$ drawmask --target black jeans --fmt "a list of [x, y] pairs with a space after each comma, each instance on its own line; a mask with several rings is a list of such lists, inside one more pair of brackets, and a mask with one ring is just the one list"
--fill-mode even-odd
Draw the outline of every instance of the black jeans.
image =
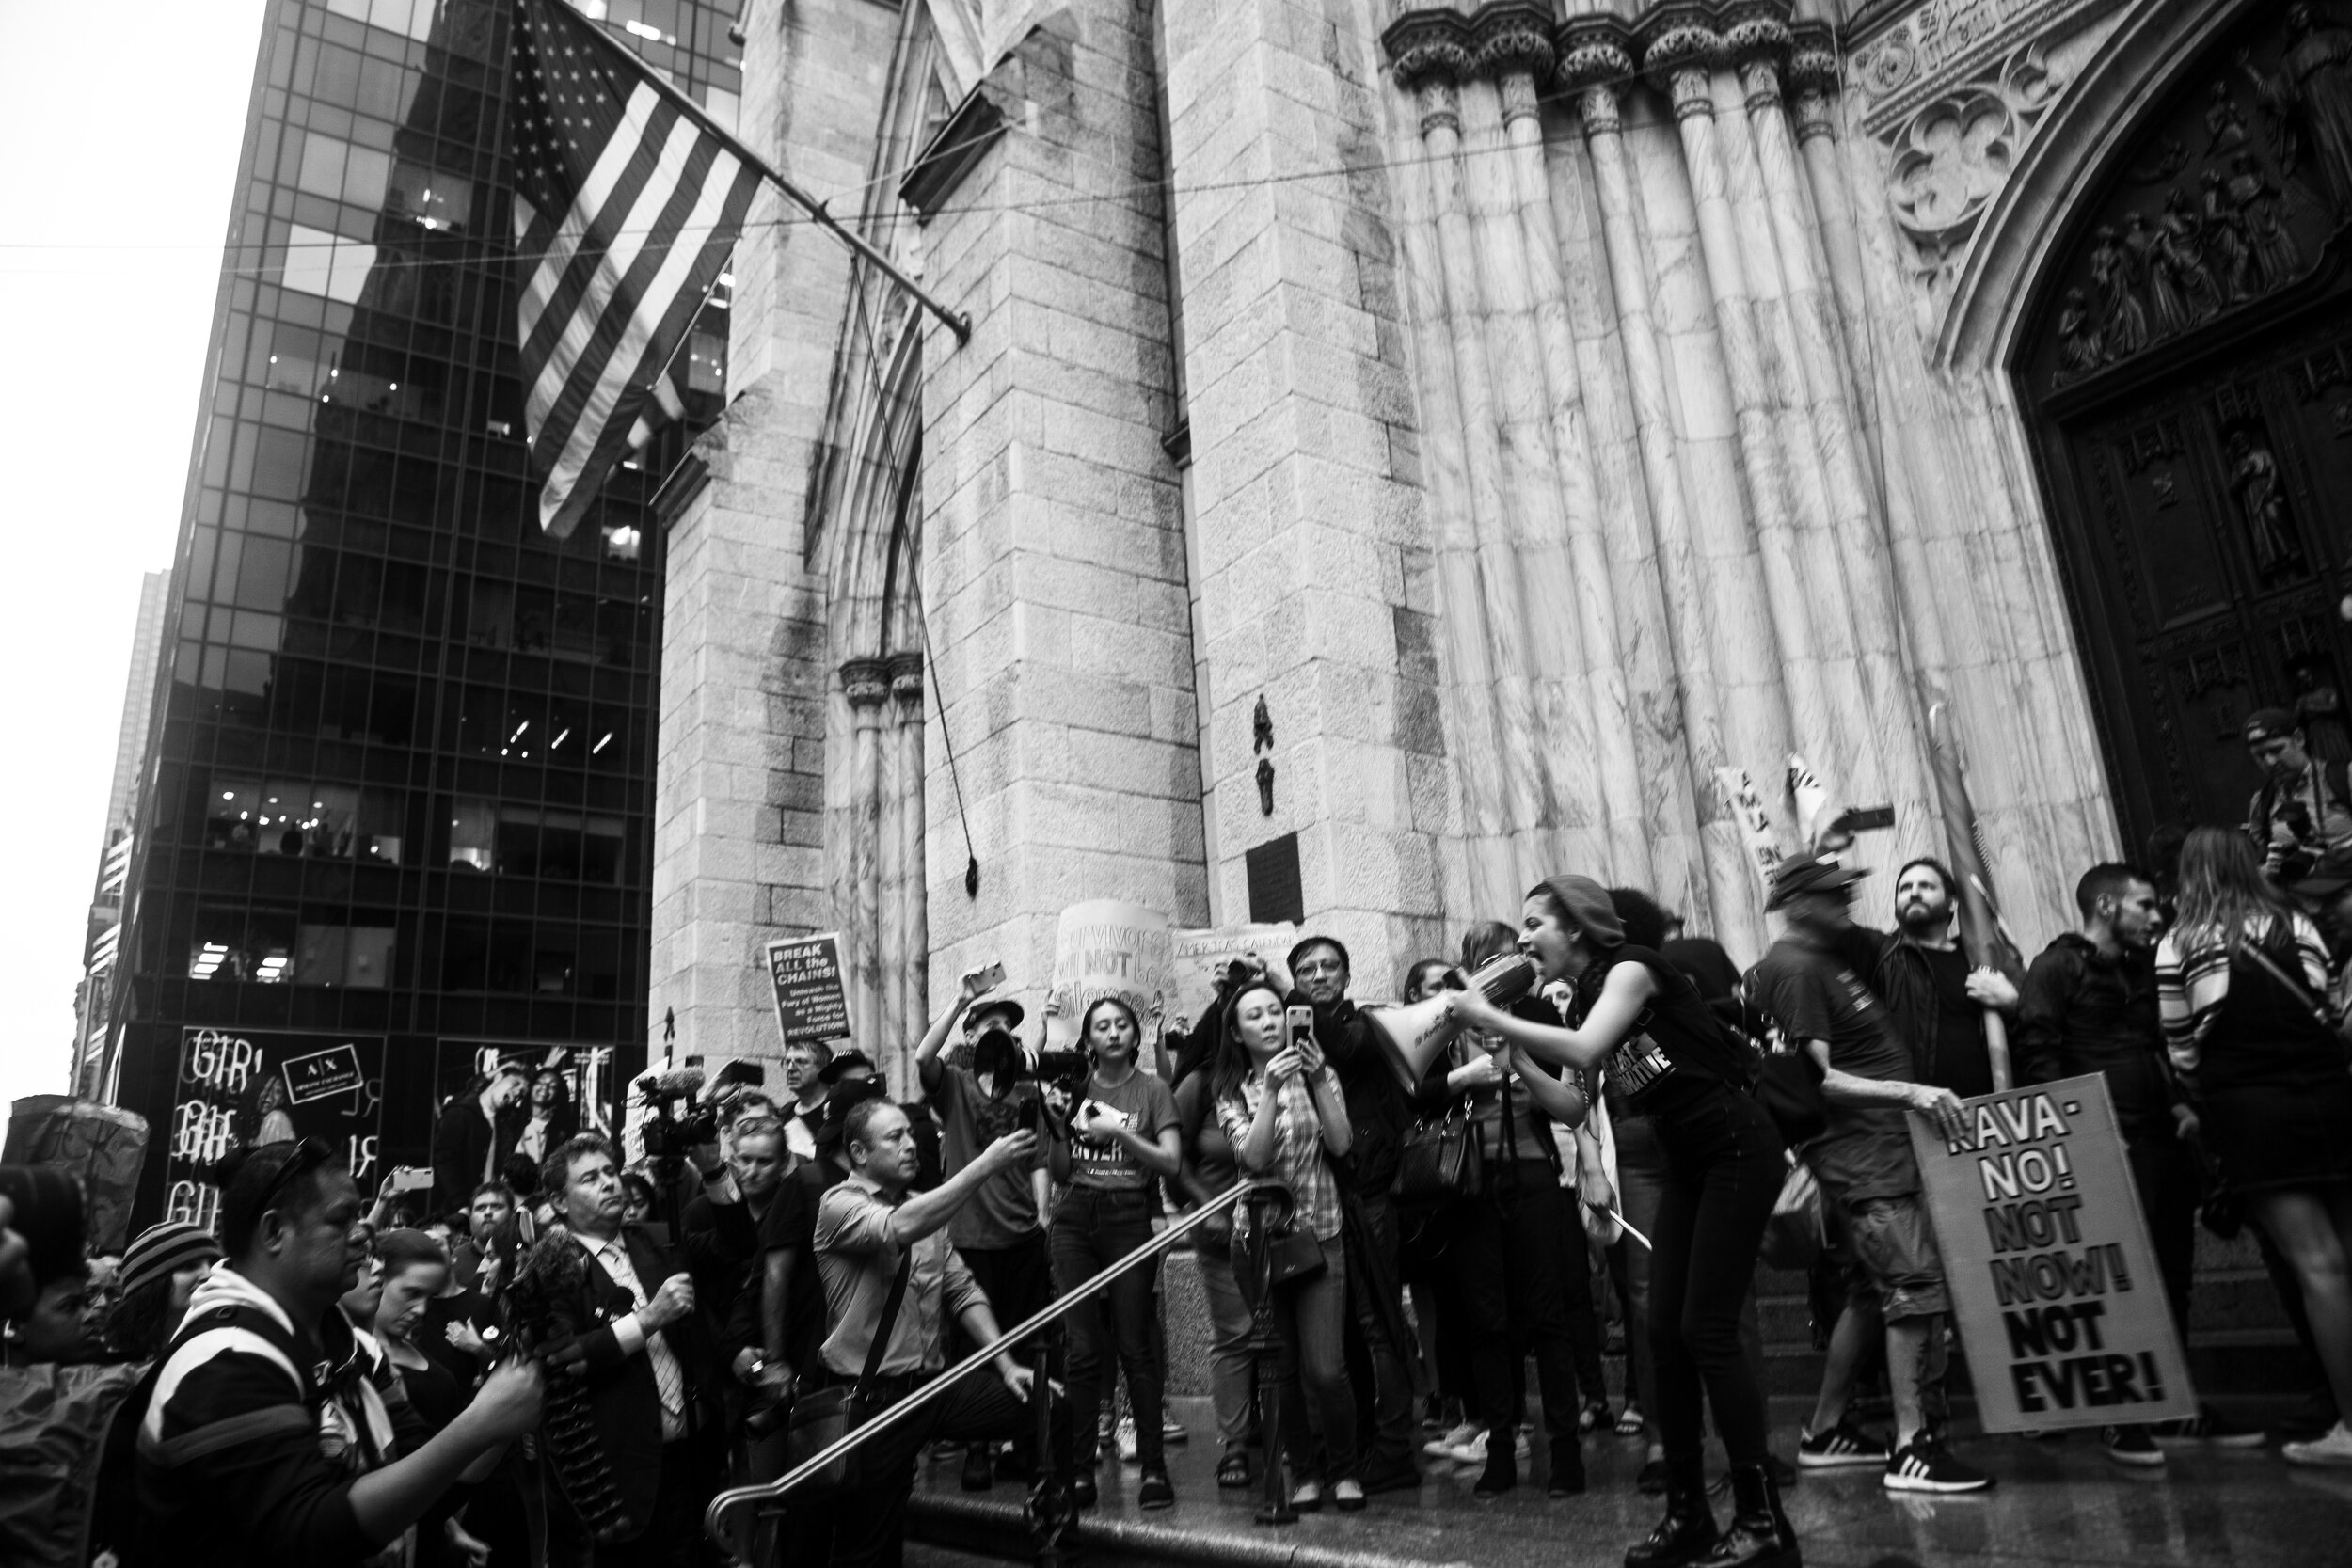
[[1715, 1086], [1692, 1103], [1651, 1118], [1666, 1156], [1665, 1182], [1652, 1240], [1649, 1336], [1655, 1383], [1655, 1412], [1668, 1462], [1694, 1467], [1702, 1464], [1702, 1395], [1712, 1407], [1718, 1433], [1733, 1466], [1759, 1465], [1767, 1460], [1767, 1415], [1761, 1388], [1740, 1342], [1740, 1310], [1748, 1294], [1766, 1226], [1788, 1170], [1782, 1139], [1754, 1099], [1724, 1086]]
[[1594, 1302], [1590, 1240], [1583, 1227], [1581, 1203], [1564, 1188], [1561, 1203], [1563, 1295], [1576, 1378], [1584, 1402], [1607, 1402], [1600, 1320]]
[[2126, 1157], [2149, 1228], [2165, 1291], [2184, 1345], [2188, 1336], [2188, 1311], [2195, 1254], [2197, 1215], [2202, 1180], [2192, 1149], [2169, 1120], [2128, 1129], [2124, 1136]]
[[1531, 1348], [1536, 1361], [1544, 1418], [1555, 1465], [1578, 1451], [1578, 1398], [1567, 1309], [1562, 1192], [1556, 1172], [1546, 1159], [1522, 1159], [1489, 1165], [1489, 1193], [1459, 1201], [1452, 1211], [1451, 1256], [1455, 1259], [1467, 1325], [1479, 1421], [1488, 1429], [1490, 1445], [1515, 1443], [1516, 1376], [1523, 1353]]
[[[1047, 1305], [1054, 1297], [1047, 1237], [1043, 1230], [1035, 1230], [1007, 1247], [958, 1249], [977, 1284], [987, 1297], [1000, 1330], [1009, 1330]], [[978, 1348], [958, 1323], [952, 1339], [959, 1358]]]
[[1367, 1470], [1383, 1473], [1413, 1468], [1416, 1447], [1412, 1379], [1404, 1346], [1393, 1344], [1390, 1320], [1398, 1315], [1399, 1303], [1378, 1301], [1375, 1292], [1398, 1287], [1398, 1227], [1391, 1199], [1386, 1194], [1358, 1197], [1365, 1224], [1360, 1245], [1376, 1256], [1389, 1285], [1384, 1286], [1372, 1277], [1350, 1277], [1351, 1331], [1348, 1338], [1347, 1357], [1350, 1379], [1359, 1388], [1357, 1449]]
[[660, 1473], [653, 1516], [640, 1532], [625, 1542], [598, 1544], [590, 1539], [577, 1514], [560, 1496], [551, 1497], [548, 1512], [549, 1564], [592, 1568], [703, 1568], [719, 1560], [719, 1554], [703, 1532], [703, 1512], [719, 1488], [725, 1458], [722, 1434], [713, 1428], [661, 1445]]
[[[898, 1568], [902, 1560], [905, 1509], [913, 1488], [916, 1455], [933, 1441], [973, 1442], [1033, 1437], [1033, 1412], [991, 1369], [972, 1374], [944, 1395], [882, 1433], [857, 1451], [856, 1483], [836, 1495], [832, 1503], [832, 1568]], [[925, 1380], [899, 1375], [876, 1380], [877, 1410], [897, 1402]], [[1056, 1405], [1054, 1445], [1057, 1449], [1067, 1441], [1066, 1406]], [[786, 1556], [800, 1568], [814, 1568], [803, 1555], [811, 1544], [800, 1542]]]
[[[1146, 1470], [1164, 1468], [1161, 1370], [1153, 1341], [1153, 1320], [1157, 1306], [1154, 1269], [1139, 1268], [1128, 1272], [1104, 1290], [1104, 1299], [1075, 1307], [1067, 1317], [1070, 1332], [1067, 1383], [1080, 1468], [1091, 1465], [1095, 1456], [1101, 1407], [1108, 1376], [1106, 1342], [1115, 1343], [1118, 1362], [1125, 1376], [1136, 1425], [1139, 1465]], [[1152, 1235], [1146, 1194], [1141, 1190], [1112, 1190], [1073, 1186], [1055, 1211], [1050, 1243], [1055, 1289], [1067, 1293], [1115, 1260], [1149, 1242]]]

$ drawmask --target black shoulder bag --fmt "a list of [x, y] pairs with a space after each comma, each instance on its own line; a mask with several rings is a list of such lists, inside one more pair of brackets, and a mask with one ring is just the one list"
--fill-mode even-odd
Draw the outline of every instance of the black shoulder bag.
[[[830, 1386], [796, 1399], [788, 1427], [788, 1466], [795, 1468], [841, 1440], [872, 1414], [873, 1386], [880, 1374], [910, 1280], [915, 1243], [910, 1243], [891, 1284], [862, 1373], [853, 1386]], [[833, 1494], [855, 1484], [857, 1457], [854, 1449], [826, 1465], [804, 1483], [814, 1492]]]

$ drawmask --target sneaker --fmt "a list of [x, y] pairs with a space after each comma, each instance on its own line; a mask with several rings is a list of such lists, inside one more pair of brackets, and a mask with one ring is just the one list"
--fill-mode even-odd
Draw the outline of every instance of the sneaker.
[[[1488, 1450], [1488, 1433], [1479, 1428], [1470, 1439], [1448, 1449], [1443, 1456], [1458, 1464], [1483, 1465], [1486, 1463]], [[1514, 1458], [1525, 1459], [1532, 1449], [1527, 1434], [1521, 1433], [1515, 1436]]]
[[2153, 1441], [2161, 1445], [2202, 1444], [2226, 1449], [2251, 1449], [2263, 1446], [2265, 1434], [2260, 1430], [2244, 1427], [2217, 1414], [2208, 1407], [2201, 1406], [2197, 1415], [2153, 1425]]
[[1162, 1426], [1163, 1444], [1168, 1446], [1179, 1446], [1188, 1443], [1189, 1433], [1182, 1422], [1169, 1416], [1164, 1416]]
[[1857, 1429], [1849, 1420], [1841, 1419], [1836, 1425], [1818, 1435], [1801, 1429], [1798, 1463], [1802, 1468], [1824, 1468], [1887, 1465], [1890, 1457], [1888, 1444]]
[[1882, 1483], [1889, 1491], [1947, 1494], [1979, 1491], [1993, 1486], [1993, 1478], [1959, 1460], [1934, 1437], [1922, 1433], [1888, 1458]]
[[2312, 1441], [2285, 1443], [2280, 1450], [2289, 1465], [2318, 1466], [2352, 1466], [2352, 1429], [2340, 1419], [2328, 1433]]
[[2102, 1441], [2107, 1457], [2116, 1464], [2133, 1467], [2161, 1467], [2166, 1462], [2166, 1454], [2157, 1445], [2148, 1426], [2141, 1424], [2123, 1426], [2108, 1426], [2102, 1429]]
[[1117, 1450], [1121, 1463], [1137, 1464], [1139, 1451], [1136, 1426], [1133, 1418], [1121, 1416], [1116, 1425]]
[[1363, 1484], [1356, 1479], [1348, 1478], [1338, 1481], [1333, 1487], [1333, 1500], [1338, 1512], [1360, 1512], [1366, 1505], [1366, 1493]]
[[1297, 1482], [1290, 1495], [1290, 1505], [1294, 1511], [1300, 1513], [1313, 1513], [1319, 1511], [1322, 1505], [1323, 1496], [1320, 1483], [1312, 1479]]
[[[1450, 1459], [1454, 1449], [1468, 1445], [1475, 1438], [1483, 1442], [1484, 1429], [1473, 1423], [1464, 1422], [1444, 1433], [1439, 1436], [1422, 1445], [1422, 1451], [1428, 1457], [1438, 1459]], [[1483, 1462], [1483, 1448], [1480, 1456]]]

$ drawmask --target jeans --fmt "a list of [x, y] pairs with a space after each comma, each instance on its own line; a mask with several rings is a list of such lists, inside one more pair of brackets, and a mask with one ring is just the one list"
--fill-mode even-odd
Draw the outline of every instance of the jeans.
[[1661, 1435], [1670, 1463], [1697, 1466], [1702, 1459], [1702, 1388], [1732, 1466], [1761, 1465], [1766, 1459], [1767, 1415], [1759, 1383], [1740, 1343], [1740, 1321], [1767, 1224], [1787, 1171], [1783, 1142], [1755, 1100], [1725, 1087], [1651, 1119], [1666, 1157], [1661, 1196], [1651, 1237], [1649, 1337]]
[[1228, 1449], [1241, 1447], [1248, 1438], [1254, 1389], [1254, 1361], [1248, 1346], [1254, 1319], [1237, 1280], [1229, 1245], [1205, 1241], [1196, 1253], [1212, 1319], [1210, 1374], [1212, 1400], [1220, 1444]]
[[[1025, 1438], [1034, 1434], [1032, 1407], [1015, 1396], [992, 1370], [969, 1376], [934, 1402], [884, 1430], [857, 1453], [855, 1483], [833, 1499], [831, 1568], [898, 1568], [902, 1560], [905, 1508], [914, 1484], [915, 1457], [926, 1445], [940, 1440], [971, 1442]], [[895, 1402], [914, 1387], [918, 1379], [892, 1377], [877, 1380], [878, 1408]], [[826, 1561], [803, 1541], [787, 1559], [811, 1565]], [[1057, 1406], [1054, 1443], [1057, 1449], [1065, 1438], [1066, 1408]], [[691, 1538], [701, 1540], [699, 1516], [691, 1522]]]
[[[1413, 1467], [1416, 1444], [1411, 1373], [1406, 1357], [1407, 1347], [1391, 1342], [1391, 1319], [1401, 1315], [1401, 1300], [1384, 1304], [1371, 1297], [1381, 1286], [1372, 1279], [1358, 1279], [1351, 1291], [1355, 1333], [1349, 1337], [1351, 1377], [1359, 1391], [1369, 1386], [1369, 1397], [1359, 1397], [1357, 1446], [1369, 1468], [1382, 1474]], [[1389, 1288], [1396, 1288], [1398, 1268], [1397, 1223], [1391, 1197], [1380, 1194], [1358, 1198], [1366, 1225], [1359, 1244], [1385, 1261]]]
[[[1033, 1230], [1008, 1247], [958, 1249], [988, 1301], [1000, 1329], [1009, 1329], [1049, 1304], [1055, 1295], [1046, 1233]], [[979, 1348], [963, 1331], [960, 1323], [954, 1325], [953, 1338], [959, 1358]]]
[[1490, 1193], [1460, 1200], [1452, 1210], [1454, 1249], [1467, 1322], [1479, 1421], [1490, 1431], [1490, 1444], [1515, 1442], [1516, 1375], [1523, 1347], [1531, 1348], [1536, 1359], [1544, 1418], [1555, 1464], [1578, 1450], [1578, 1401], [1567, 1312], [1562, 1189], [1548, 1160], [1524, 1159], [1490, 1165]]
[[1581, 1201], [1565, 1188], [1559, 1205], [1562, 1223], [1562, 1283], [1572, 1364], [1583, 1402], [1606, 1402], [1607, 1390], [1603, 1367], [1600, 1320], [1593, 1299], [1591, 1243], [1583, 1227]]
[[[1161, 1375], [1152, 1339], [1157, 1300], [1153, 1270], [1138, 1268], [1120, 1275], [1095, 1302], [1076, 1307], [1068, 1316], [1070, 1335], [1067, 1384], [1076, 1439], [1076, 1462], [1082, 1469], [1093, 1465], [1106, 1378], [1106, 1341], [1115, 1343], [1118, 1362], [1124, 1374], [1136, 1424], [1139, 1464], [1146, 1471], [1164, 1468]], [[1073, 1186], [1054, 1214], [1050, 1244], [1056, 1292], [1067, 1293], [1120, 1258], [1151, 1241], [1152, 1233], [1145, 1192]]]
[[2124, 1137], [2126, 1156], [2149, 1228], [2165, 1291], [2173, 1312], [2176, 1328], [2185, 1345], [2188, 1335], [2188, 1309], [2194, 1261], [2201, 1176], [2191, 1146], [2178, 1137], [2169, 1118], [2164, 1124], [2128, 1130]]
[[[1357, 1478], [1356, 1405], [1345, 1370], [1344, 1345], [1347, 1319], [1345, 1246], [1342, 1234], [1320, 1241], [1326, 1267], [1315, 1275], [1276, 1288], [1272, 1310], [1279, 1339], [1275, 1372], [1281, 1388], [1280, 1435], [1295, 1475], [1303, 1480], [1321, 1476], [1333, 1481]], [[1233, 1264], [1247, 1294], [1254, 1292], [1256, 1278], [1248, 1253], [1237, 1251]], [[1311, 1402], [1323, 1447], [1319, 1459], [1310, 1420]]]

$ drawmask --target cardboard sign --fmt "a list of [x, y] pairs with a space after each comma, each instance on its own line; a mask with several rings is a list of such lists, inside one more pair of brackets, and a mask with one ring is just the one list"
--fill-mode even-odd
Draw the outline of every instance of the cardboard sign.
[[1147, 906], [1104, 898], [1070, 906], [1060, 915], [1045, 1012], [1046, 1046], [1056, 1049], [1076, 1048], [1079, 1026], [1088, 1008], [1104, 996], [1119, 996], [1134, 1010], [1145, 1037], [1141, 1055], [1147, 1066], [1152, 1059], [1151, 1043], [1167, 1015], [1169, 1000], [1169, 934], [1167, 915]]
[[381, 1088], [384, 1042], [381, 1037], [358, 1037], [184, 1027], [167, 1155], [166, 1218], [214, 1225], [219, 1204], [215, 1167], [234, 1148], [315, 1135], [343, 1149], [355, 1182], [370, 1193], [380, 1179], [377, 1166], [383, 1108]]
[[1286, 995], [1291, 984], [1286, 966], [1288, 951], [1300, 940], [1300, 927], [1293, 922], [1234, 924], [1221, 927], [1174, 929], [1169, 934], [1173, 1003], [1170, 1020], [1190, 1028], [1215, 1001], [1216, 983], [1234, 960], [1265, 964]]
[[1963, 1101], [1970, 1126], [1965, 1139], [1948, 1142], [1919, 1117], [1907, 1117], [1984, 1429], [1998, 1432], [2151, 1422], [2194, 1415], [2199, 1408], [2103, 1076], [2094, 1074]]
[[837, 932], [772, 941], [765, 948], [783, 1044], [845, 1039], [850, 1035]]
[[292, 1103], [299, 1106], [350, 1092], [360, 1087], [364, 1079], [356, 1047], [346, 1044], [326, 1051], [288, 1059], [280, 1068]]

